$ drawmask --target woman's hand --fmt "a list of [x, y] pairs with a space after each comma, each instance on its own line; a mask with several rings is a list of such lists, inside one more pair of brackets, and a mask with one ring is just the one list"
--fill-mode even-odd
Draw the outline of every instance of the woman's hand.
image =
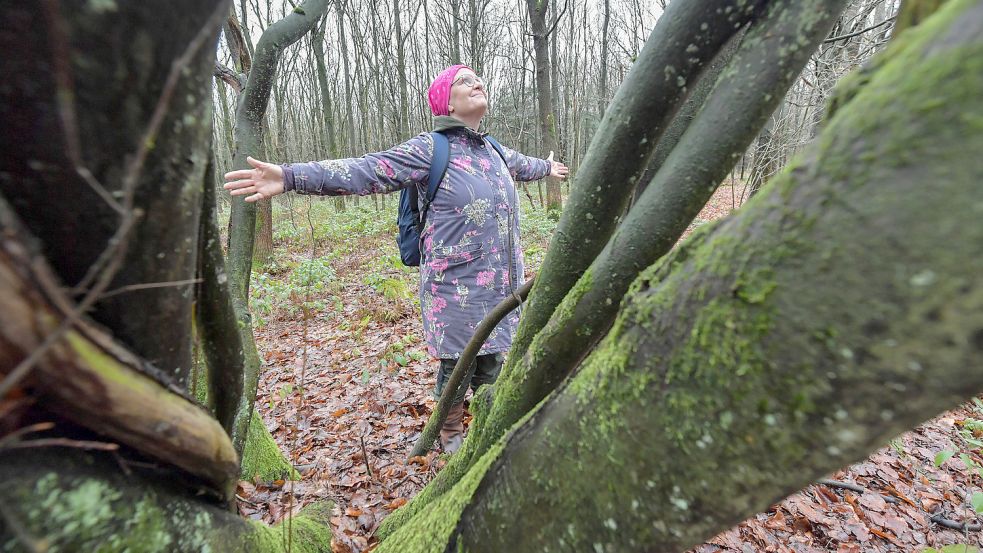
[[247, 157], [247, 161], [253, 169], [230, 171], [223, 176], [227, 182], [224, 186], [233, 196], [246, 195], [245, 202], [255, 202], [262, 199], [269, 199], [284, 192], [284, 186], [283, 169], [278, 165], [257, 160], [251, 157]]
[[569, 170], [565, 164], [553, 160], [554, 152], [550, 151], [549, 155], [546, 159], [550, 164], [550, 171], [548, 176], [555, 177], [562, 180], [568, 176]]

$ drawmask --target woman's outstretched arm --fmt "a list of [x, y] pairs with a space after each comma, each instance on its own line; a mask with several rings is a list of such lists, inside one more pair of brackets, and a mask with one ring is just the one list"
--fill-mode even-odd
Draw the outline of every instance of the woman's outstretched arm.
[[504, 145], [505, 160], [514, 179], [518, 181], [531, 181], [541, 179], [547, 176], [551, 176], [563, 179], [568, 175], [568, 168], [562, 163], [553, 160], [552, 150], [547, 158], [543, 159], [526, 156]]
[[246, 201], [252, 202], [274, 196], [292, 190], [302, 194], [341, 195], [387, 193], [425, 181], [429, 173], [433, 152], [432, 138], [427, 132], [388, 150], [354, 158], [279, 165], [247, 158], [253, 169], [233, 171], [225, 174], [226, 183], [224, 187], [234, 195], [246, 195]]

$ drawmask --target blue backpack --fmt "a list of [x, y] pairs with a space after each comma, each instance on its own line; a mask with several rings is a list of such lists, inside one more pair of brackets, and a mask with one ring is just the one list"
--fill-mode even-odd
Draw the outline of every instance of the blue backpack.
[[[417, 186], [411, 186], [402, 190], [400, 194], [398, 216], [397, 220], [398, 230], [397, 243], [403, 264], [407, 266], [419, 266], [421, 261], [420, 248], [420, 236], [423, 230], [429, 208], [435, 196], [440, 183], [445, 175], [449, 161], [449, 143], [447, 137], [440, 132], [431, 132], [434, 144], [434, 152], [427, 184], [426, 195], [421, 215]], [[507, 160], [502, 146], [491, 136], [486, 136], [486, 138], [503, 160]]]

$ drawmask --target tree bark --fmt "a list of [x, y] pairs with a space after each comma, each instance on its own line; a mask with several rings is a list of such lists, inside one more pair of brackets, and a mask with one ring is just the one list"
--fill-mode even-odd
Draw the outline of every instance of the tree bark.
[[205, 370], [208, 402], [214, 410], [215, 416], [231, 438], [235, 432], [235, 419], [239, 406], [242, 402], [243, 380], [246, 364], [241, 334], [238, 327], [218, 229], [215, 183], [214, 162], [210, 162], [203, 181], [203, 214], [200, 221], [198, 275], [200, 282], [196, 291], [195, 316], [195, 326], [207, 366]]
[[[102, 329], [82, 319], [67, 331], [62, 339], [47, 347], [17, 389], [34, 391], [45, 408], [164, 463], [180, 467], [225, 501], [232, 497], [238, 471], [238, 458], [225, 432], [209, 413], [183, 394], [183, 389], [161, 385], [166, 380], [157, 368], [132, 353]], [[4, 380], [33, 353], [45, 347], [45, 342], [72, 313], [74, 306], [62, 293], [60, 283], [40, 253], [41, 248], [29, 236], [5, 200], [0, 196], [0, 228], [4, 237], [0, 251], [0, 321], [0, 382]]]
[[311, 39], [316, 62], [317, 74], [320, 96], [319, 94], [324, 134], [323, 138], [327, 148], [327, 157], [332, 158], [339, 157], [332, 105], [331, 93], [328, 82], [325, 58], [324, 42], [327, 22], [326, 14], [316, 27]]
[[611, 12], [610, 5], [610, 0], [603, 0], [603, 20], [600, 40], [601, 46], [600, 65], [598, 87], [598, 101], [597, 120], [600, 121], [608, 105], [607, 98], [608, 78], [608, 56], [609, 28]]
[[28, 450], [0, 451], [0, 513], [5, 521], [0, 536], [5, 546], [24, 551], [133, 551], [147, 553], [199, 553], [203, 551], [222, 553], [310, 553], [330, 551], [331, 533], [329, 522], [332, 505], [327, 502], [311, 504], [296, 515], [273, 527], [248, 520], [219, 507], [205, 503], [193, 487], [186, 486], [165, 472], [140, 468], [105, 454], [95, 454], [74, 450], [67, 456], [63, 450], [37, 448]]
[[[0, 189], [33, 234], [41, 240], [45, 254], [61, 281], [70, 287], [79, 284], [108, 247], [120, 246], [113, 258], [122, 262], [108, 290], [153, 283], [187, 283], [136, 289], [99, 301], [90, 315], [181, 387], [186, 386], [191, 364], [189, 281], [194, 277], [202, 176], [208, 159], [205, 147], [211, 133], [211, 77], [219, 26], [202, 31], [202, 26], [220, 3], [179, 0], [161, 16], [151, 4], [122, 2], [116, 10], [103, 10], [90, 3], [32, 2], [5, 7], [0, 15], [0, 28], [35, 30], [27, 34], [2, 34], [0, 70], [37, 86], [13, 86], [0, 89], [0, 117], [6, 124], [0, 136]], [[151, 42], [132, 32], [132, 22], [157, 18], [169, 25], [171, 40]], [[106, 198], [132, 197], [132, 208], [123, 210], [137, 222], [123, 240], [115, 239], [122, 215]], [[186, 75], [167, 85], [172, 65], [194, 41], [201, 44], [184, 69]], [[145, 134], [154, 124], [151, 114], [163, 99], [170, 104], [152, 137]], [[106, 192], [100, 195], [75, 168], [90, 174]], [[69, 201], [52, 202], [65, 190], [73, 192]], [[209, 34], [202, 42], [193, 40], [201, 31]], [[178, 227], [173, 221], [188, 221]]]
[[[538, 118], [542, 150], [559, 153], [556, 125], [556, 118], [553, 107], [553, 99], [549, 35], [551, 30], [547, 28], [547, 17], [549, 0], [527, 0], [535, 57], [535, 80], [538, 114]], [[559, 181], [554, 178], [547, 178], [546, 197], [546, 209], [558, 215], [562, 208], [562, 202]]]

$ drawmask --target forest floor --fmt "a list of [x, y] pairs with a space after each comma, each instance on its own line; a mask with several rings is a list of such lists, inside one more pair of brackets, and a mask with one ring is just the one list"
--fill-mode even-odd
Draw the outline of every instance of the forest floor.
[[[435, 451], [404, 463], [435, 403], [431, 397], [435, 365], [422, 342], [416, 297], [416, 271], [400, 267], [390, 229], [394, 214], [391, 201], [382, 211], [356, 209], [337, 215], [326, 201], [290, 202], [277, 235], [278, 252], [267, 273], [255, 276], [252, 289], [258, 347], [266, 364], [256, 403], [268, 428], [303, 477], [298, 481], [241, 481], [238, 491], [240, 512], [254, 519], [275, 522], [315, 500], [329, 499], [337, 503], [332, 523], [335, 532], [334, 551], [360, 553], [374, 547], [373, 533], [383, 518], [413, 497], [446, 463], [446, 458]], [[978, 401], [944, 414], [895, 439], [864, 460], [828, 477], [857, 488], [814, 484], [694, 549], [698, 552], [920, 551], [955, 544], [981, 545], [979, 522], [974, 505], [983, 510], [980, 480], [983, 475], [983, 402]], [[554, 223], [525, 206], [523, 243], [530, 272], [540, 265]], [[727, 215], [739, 201], [741, 189], [722, 186], [691, 227]], [[969, 523], [960, 530], [945, 527]]]

